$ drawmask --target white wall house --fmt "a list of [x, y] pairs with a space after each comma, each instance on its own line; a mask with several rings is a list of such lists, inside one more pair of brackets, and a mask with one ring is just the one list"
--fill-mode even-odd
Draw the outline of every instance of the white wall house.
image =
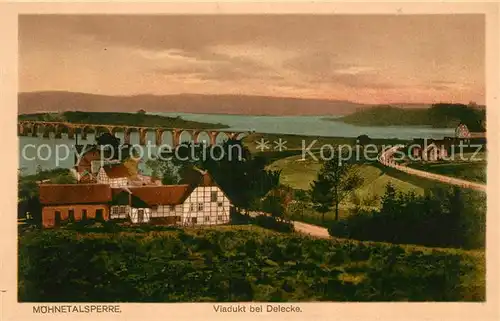
[[426, 147], [425, 151], [424, 149], [423, 156], [424, 160], [434, 161], [442, 159], [448, 155], [446, 148], [443, 146], [437, 146], [436, 144], [432, 143]]
[[130, 219], [131, 222], [135, 224], [146, 223], [150, 222], [151, 214], [151, 208], [142, 208], [144, 207], [138, 208], [132, 207], [128, 205], [116, 205], [112, 206], [111, 205], [110, 219]]
[[[230, 210], [232, 205], [229, 199], [219, 186], [215, 184], [211, 178], [202, 180], [198, 186], [182, 185], [151, 186], [131, 187], [126, 190], [131, 193], [131, 197], [139, 199], [147, 205], [147, 209], [142, 205], [136, 205], [130, 206], [121, 204], [121, 205], [111, 205], [110, 219], [116, 219], [125, 218], [129, 215], [132, 222], [135, 223], [157, 222], [161, 224], [184, 225], [213, 225], [226, 224], [230, 222]], [[141, 204], [141, 202], [132, 202], [130, 203]]]
[[[129, 182], [129, 174], [124, 165], [118, 165], [113, 167], [104, 166], [100, 168], [97, 177], [97, 183], [109, 184], [113, 188], [126, 187]], [[121, 168], [117, 170], [118, 167], [122, 167], [126, 169], [121, 169]]]
[[221, 189], [217, 186], [201, 186], [195, 188], [184, 201], [183, 203], [174, 205], [159, 205], [152, 208], [151, 215], [152, 218], [170, 217], [174, 218], [171, 221], [181, 225], [213, 225], [230, 223], [230, 212], [231, 202]]

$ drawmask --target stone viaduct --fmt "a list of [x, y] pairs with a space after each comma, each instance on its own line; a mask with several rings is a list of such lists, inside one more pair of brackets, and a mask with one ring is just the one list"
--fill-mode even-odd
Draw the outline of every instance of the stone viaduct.
[[199, 139], [201, 133], [206, 133], [210, 140], [210, 145], [215, 145], [217, 136], [221, 133], [224, 133], [228, 139], [236, 139], [242, 134], [247, 134], [246, 132], [236, 131], [229, 131], [209, 129], [191, 129], [173, 128], [147, 127], [127, 125], [86, 124], [82, 123], [56, 122], [41, 121], [23, 120], [18, 122], [18, 135], [23, 136], [32, 136], [37, 137], [41, 131], [42, 137], [49, 138], [52, 131], [55, 135], [55, 138], [61, 138], [63, 133], [67, 134], [69, 139], [73, 139], [77, 133], [82, 139], [86, 139], [88, 133], [93, 131], [96, 135], [107, 132], [114, 135], [118, 132], [124, 132], [124, 144], [130, 144], [130, 134], [134, 131], [139, 133], [139, 145], [146, 145], [146, 136], [148, 131], [153, 131], [155, 134], [155, 144], [158, 146], [163, 144], [163, 132], [171, 132], [173, 144], [174, 148], [180, 144], [180, 139], [183, 132], [190, 134], [194, 143], [198, 143]]

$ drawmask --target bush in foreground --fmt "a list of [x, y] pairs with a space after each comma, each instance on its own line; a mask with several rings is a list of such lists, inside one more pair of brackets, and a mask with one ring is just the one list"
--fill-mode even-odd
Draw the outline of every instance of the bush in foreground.
[[292, 222], [271, 216], [263, 215], [258, 215], [254, 217], [247, 215], [240, 214], [235, 212], [231, 214], [231, 224], [236, 225], [243, 225], [252, 224], [268, 229], [273, 230], [278, 232], [289, 233], [294, 231], [294, 227]]
[[484, 255], [465, 251], [413, 248], [387, 244], [315, 239], [294, 234], [282, 234], [255, 227], [243, 226], [227, 226], [215, 228], [165, 231], [106, 233], [81, 233], [69, 230], [35, 231], [21, 235], [19, 239], [19, 302], [165, 302], [308, 301], [473, 301], [484, 300], [485, 291], [484, 270]]
[[447, 189], [437, 189], [424, 196], [419, 196], [411, 192], [405, 193], [397, 193], [393, 187], [388, 184], [385, 194], [382, 198], [382, 208], [377, 210], [363, 210], [358, 207], [354, 209], [353, 213], [344, 220], [332, 223], [329, 229], [330, 234], [335, 237], [351, 238], [359, 240], [381, 241], [399, 244], [417, 244], [427, 246], [464, 248], [469, 249], [480, 249], [485, 247], [486, 209], [486, 195], [479, 192], [461, 190], [457, 188]]

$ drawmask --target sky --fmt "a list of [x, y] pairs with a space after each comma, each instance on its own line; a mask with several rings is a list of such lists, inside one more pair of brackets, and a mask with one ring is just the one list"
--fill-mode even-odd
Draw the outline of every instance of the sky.
[[456, 15], [154, 15], [20, 15], [19, 20], [19, 88], [20, 92], [35, 91], [69, 91], [111, 95], [155, 94], [159, 95], [189, 93], [206, 94], [232, 94], [346, 100], [363, 103], [396, 103], [473, 102], [485, 104], [485, 21], [482, 15]]

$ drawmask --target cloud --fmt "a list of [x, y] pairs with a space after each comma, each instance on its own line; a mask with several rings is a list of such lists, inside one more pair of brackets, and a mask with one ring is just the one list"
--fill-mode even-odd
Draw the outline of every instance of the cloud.
[[336, 74], [355, 75], [361, 74], [372, 73], [376, 71], [376, 69], [372, 67], [362, 66], [351, 66], [349, 67], [344, 69], [340, 69], [336, 70], [335, 71]]
[[422, 88], [433, 90], [441, 91], [462, 90], [469, 90], [472, 88], [471, 84], [465, 83], [461, 83], [453, 81], [435, 80], [428, 83], [421, 85]]
[[[161, 92], [212, 90], [221, 94], [230, 90], [246, 93], [288, 92], [290, 96], [321, 96], [355, 100], [365, 94], [379, 89], [381, 97], [390, 90], [442, 95], [466, 91], [483, 93], [475, 101], [481, 101], [484, 94], [484, 16], [448, 15], [438, 17], [430, 15], [407, 16], [287, 15], [20, 15], [19, 20], [20, 90], [54, 89], [98, 91], [125, 94], [147, 91]], [[190, 87], [185, 84], [197, 84]]]
[[326, 51], [306, 51], [300, 55], [286, 61], [284, 65], [288, 68], [298, 73], [309, 83], [317, 85], [322, 84], [329, 86], [333, 86], [338, 85], [351, 88], [373, 88], [378, 89], [400, 87], [401, 83], [396, 82], [388, 77], [383, 71], [377, 68], [359, 64], [344, 57], [343, 58], [334, 52]]
[[184, 51], [176, 48], [170, 48], [172, 49], [161, 50], [139, 49], [135, 50], [135, 53], [144, 58], [154, 60], [161, 60], [165, 59], [178, 60], [184, 60], [197, 61], [195, 59], [186, 55]]
[[252, 83], [253, 86], [258, 81], [272, 85], [283, 84], [286, 80], [286, 70], [283, 70], [280, 66], [289, 55], [275, 48], [262, 48], [245, 45], [232, 47], [220, 46], [207, 47], [203, 50], [193, 51], [185, 51], [178, 49], [158, 50], [160, 51], [148, 50], [138, 50], [137, 52], [141, 57], [155, 61], [150, 72], [162, 75], [183, 75], [187, 74], [192, 75], [196, 74], [200, 81], [217, 81], [221, 83], [230, 83], [237, 84]]

